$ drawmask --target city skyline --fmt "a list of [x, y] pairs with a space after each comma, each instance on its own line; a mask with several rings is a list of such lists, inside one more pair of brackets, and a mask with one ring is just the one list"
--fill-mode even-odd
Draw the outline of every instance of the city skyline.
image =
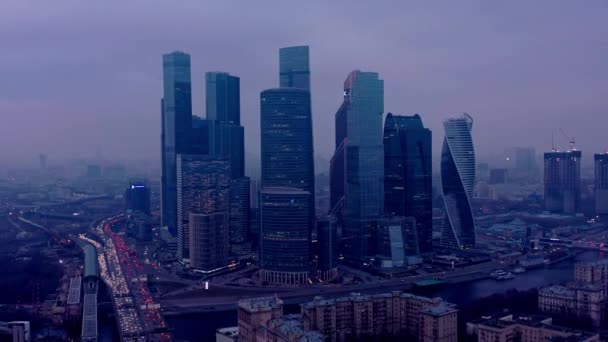
[[[347, 13], [337, 17], [338, 9], [331, 4], [318, 20], [323, 24], [313, 31], [301, 30], [312, 25], [311, 12], [317, 7], [306, 4], [302, 16], [294, 20], [294, 28], [277, 37], [265, 38], [253, 48], [250, 44], [232, 45], [239, 38], [229, 34], [222, 43], [204, 33], [204, 26], [196, 26], [194, 17], [219, 15], [231, 9], [225, 5], [212, 6], [204, 15], [195, 4], [167, 12], [168, 21], [182, 19], [182, 25], [192, 25], [191, 30], [169, 30], [153, 43], [147, 43], [153, 35], [158, 35], [161, 25], [156, 16], [158, 9], [143, 8], [141, 26], [131, 30], [147, 44], [138, 44], [137, 52], [129, 48], [133, 41], [97, 30], [101, 21], [76, 19], [48, 31], [50, 44], [34, 48], [26, 38], [42, 30], [37, 15], [28, 12], [28, 5], [6, 6], [5, 31], [22, 38], [19, 43], [7, 38], [7, 53], [3, 55], [6, 80], [19, 73], [20, 83], [1, 83], [0, 109], [11, 123], [0, 131], [0, 144], [19, 147], [2, 151], [2, 157], [23, 162], [34, 160], [39, 153], [47, 154], [50, 164], [59, 159], [93, 156], [98, 145], [110, 159], [160, 159], [157, 136], [160, 129], [157, 116], [160, 77], [158, 55], [177, 49], [192, 54], [193, 112], [200, 115], [204, 113], [204, 72], [222, 70], [241, 76], [242, 124], [246, 129], [246, 154], [256, 161], [259, 144], [257, 97], [260, 91], [277, 83], [278, 48], [299, 44], [309, 45], [313, 94], [313, 117], [316, 153], [327, 160], [332, 152], [325, 140], [332, 141], [331, 113], [340, 100], [340, 83], [344, 74], [353, 69], [374, 70], [383, 75], [387, 85], [385, 112], [420, 113], [431, 131], [441, 131], [441, 122], [452, 113], [466, 111], [477, 115], [474, 139], [480, 143], [479, 156], [511, 146], [534, 146], [538, 153], [550, 149], [551, 132], [563, 128], [576, 137], [580, 150], [598, 153], [605, 149], [600, 128], [605, 125], [602, 107], [606, 104], [600, 92], [606, 85], [605, 71], [597, 68], [608, 52], [599, 41], [604, 11], [593, 2], [583, 8], [552, 2], [551, 16], [545, 16], [541, 5], [528, 6], [524, 12], [514, 5], [477, 9], [473, 14], [483, 14], [494, 20], [486, 21], [448, 5], [431, 14], [413, 5], [392, 7], [379, 5], [372, 12], [389, 16], [384, 27], [372, 26], [366, 36], [355, 24], [366, 11], [359, 5], [346, 9]], [[98, 43], [86, 51], [74, 50], [81, 42], [62, 34], [64, 29], [88, 32]], [[38, 53], [50, 53], [50, 58], [25, 65], [14, 51], [19, 47]], [[109, 6], [97, 4], [102, 18], [114, 18], [118, 29], [129, 28], [128, 21], [117, 16], [117, 10]], [[406, 26], [395, 32], [396, 15], [420, 15], [420, 19], [400, 22], [427, 23], [418, 33], [415, 26]], [[255, 20], [246, 24], [245, 36], [269, 32], [269, 25]], [[59, 19], [83, 8], [54, 6], [48, 9]], [[19, 143], [13, 132], [25, 129], [34, 132], [27, 146]], [[438, 34], [444, 30], [429, 23], [441, 21], [453, 29], [448, 42]], [[79, 85], [72, 90], [79, 100], [68, 102], [66, 80]], [[126, 57], [121, 64], [109, 63], [119, 48]], [[434, 155], [438, 155], [442, 137], [438, 134], [433, 137]], [[358, 37], [346, 42], [340, 39], [343, 31]], [[275, 15], [268, 22], [276, 26], [286, 20]], [[509, 142], [514, 131], [522, 129], [518, 142]], [[141, 133], [140, 139], [130, 139], [133, 126]], [[57, 46], [76, 53], [49, 52]], [[534, 22], [541, 12], [545, 19], [542, 27]], [[564, 148], [568, 144], [556, 135], [556, 144]], [[273, 13], [283, 13], [288, 7], [278, 5]], [[32, 26], [16, 25], [19, 16]], [[110, 49], [105, 44], [111, 35], [114, 44]], [[462, 46], [467, 53], [449, 53]], [[512, 22], [518, 22], [517, 29], [506, 30]], [[596, 121], [594, 127], [585, 127], [583, 122]], [[133, 13], [135, 6], [127, 6], [124, 13]], [[583, 158], [583, 164], [592, 165], [592, 158]], [[339, 41], [346, 48], [338, 49], [332, 44]], [[570, 120], [575, 111], [581, 120]], [[510, 122], [527, 122], [518, 127]], [[575, 19], [574, 12], [586, 20]], [[585, 37], [575, 41], [574, 34]], [[386, 39], [374, 40], [379, 35]]]

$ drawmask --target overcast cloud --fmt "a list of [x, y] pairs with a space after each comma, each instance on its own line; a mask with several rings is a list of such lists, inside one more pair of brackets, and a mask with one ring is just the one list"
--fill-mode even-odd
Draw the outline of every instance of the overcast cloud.
[[[608, 147], [608, 3], [604, 0], [570, 1], [265, 1], [154, 1], [150, 0], [110, 1], [45, 1], [1, 0], [0, 11], [0, 158], [33, 160], [38, 153], [48, 153], [49, 159], [93, 156], [98, 145], [106, 157], [122, 159], [159, 159], [160, 150], [160, 99], [162, 95], [161, 54], [178, 49], [192, 54], [193, 113], [204, 115], [204, 71], [223, 70], [241, 77], [242, 121], [246, 131], [247, 154], [259, 155], [259, 92], [278, 85], [278, 49], [285, 46], [306, 44], [311, 46], [313, 113], [316, 153], [328, 159], [333, 152], [334, 115], [341, 102], [343, 80], [352, 69], [378, 72], [385, 81], [385, 111], [402, 114], [421, 113], [425, 125], [433, 130], [435, 150], [439, 151], [443, 132], [441, 121], [465, 111], [475, 117], [474, 138], [478, 154], [485, 155], [509, 146], [535, 145], [539, 152], [550, 147], [552, 130], [562, 128], [576, 139], [586, 158]], [[558, 145], [567, 146], [564, 138], [556, 134]]]

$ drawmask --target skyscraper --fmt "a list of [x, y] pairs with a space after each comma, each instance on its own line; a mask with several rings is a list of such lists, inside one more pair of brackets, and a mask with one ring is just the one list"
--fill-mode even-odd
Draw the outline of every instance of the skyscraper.
[[354, 260], [360, 260], [371, 255], [370, 249], [372, 232], [383, 213], [384, 203], [384, 172], [382, 122], [384, 107], [383, 97], [384, 91], [383, 80], [379, 79], [378, 74], [373, 72], [363, 72], [356, 70], [350, 73], [344, 83], [344, 101], [335, 116], [335, 152], [330, 164], [330, 213], [336, 216], [341, 226], [345, 257]]
[[262, 189], [260, 196], [261, 218], [260, 265], [261, 269], [260, 274], [263, 281], [271, 284], [292, 285], [306, 284], [312, 269], [310, 248], [311, 220], [311, 193], [302, 189], [283, 187], [274, 187], [270, 186]]
[[208, 72], [205, 77], [206, 85], [206, 120], [201, 124], [207, 127], [206, 136], [210, 154], [218, 156], [226, 156], [230, 159], [231, 178], [229, 227], [230, 225], [230, 245], [232, 254], [245, 254], [249, 249], [247, 242], [249, 231], [249, 205], [249, 191], [250, 183], [249, 178], [245, 177], [244, 146], [244, 129], [240, 124], [240, 78], [225, 72]]
[[600, 154], [595, 154], [595, 193], [596, 213], [597, 215], [606, 216], [608, 215], [608, 151]]
[[279, 51], [280, 77], [280, 88], [289, 87], [305, 89], [310, 91], [310, 77], [309, 54], [309, 46], [294, 46], [292, 47], [281, 48]]
[[177, 200], [176, 181], [177, 177], [176, 170], [176, 154], [182, 152], [188, 145], [192, 123], [191, 86], [190, 63], [190, 55], [177, 51], [163, 55], [163, 98], [161, 102], [162, 109], [162, 126], [161, 141], [162, 149], [161, 206], [161, 217], [162, 225], [168, 227], [170, 232], [175, 234], [177, 226]]
[[464, 249], [475, 247], [475, 224], [471, 206], [475, 182], [475, 155], [471, 132], [473, 121], [472, 117], [466, 113], [460, 118], [455, 118], [444, 121], [445, 135], [441, 159], [441, 177], [445, 206], [441, 239], [441, 244], [446, 247]]
[[267, 89], [261, 93], [261, 147], [262, 187], [274, 186], [299, 188], [314, 194], [314, 167], [311, 108], [309, 91], [303, 89], [289, 88]]
[[275, 283], [297, 284], [304, 283], [311, 271], [310, 256], [310, 246], [312, 230], [314, 222], [314, 169], [312, 131], [312, 123], [309, 92], [304, 89], [286, 88], [264, 90], [261, 94], [261, 151], [262, 183], [260, 208], [261, 212], [261, 239], [260, 256], [262, 271], [265, 281]]
[[573, 150], [566, 151], [555, 151], [544, 153], [544, 190], [545, 210], [558, 213], [573, 214], [577, 213], [580, 208], [580, 163], [582, 155], [581, 151]]
[[127, 210], [134, 212], [140, 212], [149, 216], [150, 212], [150, 189], [145, 181], [131, 181], [127, 187], [125, 194], [126, 206]]
[[206, 113], [207, 119], [229, 124], [240, 125], [240, 78], [225, 72], [208, 72], [205, 74], [206, 86]]
[[[191, 261], [190, 257], [192, 248], [200, 249], [209, 255], [221, 255], [224, 250], [228, 250], [228, 228], [224, 223], [228, 221], [229, 211], [230, 181], [230, 165], [227, 159], [213, 156], [199, 155], [177, 154], [177, 206], [178, 228], [178, 258], [182, 263], [187, 264]], [[223, 241], [226, 246], [211, 243], [216, 240]], [[225, 220], [213, 215], [226, 215]], [[214, 217], [204, 218], [199, 215], [211, 215]], [[190, 222], [193, 216], [197, 217], [195, 222]], [[191, 241], [193, 233], [197, 240]], [[211, 226], [215, 224], [220, 225], [222, 229], [217, 226]], [[202, 252], [196, 252], [199, 257]], [[216, 247], [222, 250], [212, 249]], [[214, 257], [214, 260], [220, 260]]]
[[384, 198], [385, 214], [389, 216], [415, 217], [419, 252], [424, 253], [432, 251], [432, 132], [423, 126], [422, 121], [419, 115], [409, 116], [400, 116], [389, 113], [385, 119], [384, 132]]

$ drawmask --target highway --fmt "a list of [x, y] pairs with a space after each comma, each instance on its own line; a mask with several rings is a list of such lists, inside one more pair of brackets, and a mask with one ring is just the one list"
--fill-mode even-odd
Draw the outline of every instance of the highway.
[[82, 238], [92, 243], [97, 247], [101, 278], [107, 285], [111, 292], [119, 329], [121, 340], [126, 342], [171, 341], [167, 326], [161, 313], [159, 304], [155, 302], [146, 285], [147, 277], [135, 253], [125, 242], [121, 235], [112, 232], [111, 225], [117, 223], [121, 218], [113, 218], [101, 222], [95, 228], [95, 233], [102, 240], [103, 245], [83, 236]]

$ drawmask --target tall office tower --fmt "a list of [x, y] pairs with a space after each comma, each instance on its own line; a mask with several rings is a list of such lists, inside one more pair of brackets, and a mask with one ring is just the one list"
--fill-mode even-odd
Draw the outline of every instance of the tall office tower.
[[335, 116], [335, 152], [330, 163], [330, 214], [335, 215], [342, 228], [342, 239], [345, 258], [358, 261], [371, 256], [372, 233], [383, 213], [384, 203], [384, 165], [382, 128], [384, 83], [375, 72], [363, 72], [356, 70], [350, 73], [344, 83], [344, 101]]
[[312, 219], [310, 215], [311, 192], [295, 188], [270, 186], [263, 188], [260, 195], [261, 217], [260, 276], [263, 281], [271, 284], [293, 286], [306, 284], [312, 270], [310, 246], [311, 233], [310, 224]]
[[608, 152], [605, 152], [601, 154], [595, 154], [594, 158], [595, 160], [595, 193], [596, 215], [600, 216], [604, 216], [608, 215]]
[[261, 177], [262, 187], [275, 186], [299, 188], [314, 193], [314, 170], [312, 124], [311, 112], [310, 95], [307, 90], [292, 88], [277, 88], [263, 91], [261, 95], [261, 163], [262, 173]]
[[47, 165], [47, 158], [46, 154], [40, 154], [39, 157], [39, 163], [40, 169], [46, 169]]
[[130, 181], [125, 193], [126, 208], [132, 212], [139, 212], [148, 215], [150, 214], [150, 189], [145, 181]]
[[206, 113], [207, 119], [229, 124], [240, 125], [240, 78], [225, 72], [208, 72], [205, 74], [206, 86]]
[[[311, 236], [314, 222], [314, 170], [311, 109], [310, 104], [310, 93], [306, 89], [288, 88], [267, 89], [261, 93], [261, 163], [262, 173], [261, 177], [262, 193], [260, 206], [261, 214], [261, 250], [260, 255], [264, 278], [269, 282], [284, 282], [288, 284], [298, 284], [311, 272], [310, 261]], [[289, 246], [293, 244], [294, 257], [288, 257], [292, 261], [275, 262], [275, 249]], [[286, 204], [293, 200], [298, 204], [290, 204], [286, 213], [278, 206]], [[285, 236], [287, 240], [281, 242], [281, 236]], [[276, 187], [289, 189], [278, 191]], [[305, 205], [302, 201], [308, 201]]]
[[533, 172], [536, 168], [536, 155], [534, 147], [527, 147], [525, 148], [515, 148], [515, 166], [518, 171], [525, 172]]
[[432, 251], [432, 132], [423, 126], [422, 121], [419, 115], [409, 116], [400, 116], [389, 113], [385, 119], [384, 132], [384, 198], [385, 214], [389, 216], [415, 217], [418, 242], [418, 249], [422, 254]]
[[441, 159], [441, 177], [445, 206], [442, 228], [441, 243], [444, 247], [463, 249], [475, 247], [475, 224], [471, 204], [475, 182], [475, 155], [471, 132], [473, 121], [472, 117], [465, 113], [462, 118], [447, 119], [444, 123], [445, 134]]
[[176, 233], [177, 225], [176, 154], [184, 152], [189, 143], [192, 123], [190, 56], [185, 53], [178, 51], [163, 55], [163, 98], [161, 102], [162, 118], [161, 148], [162, 166], [161, 189], [161, 224], [167, 227], [172, 234]]
[[289, 87], [305, 89], [310, 91], [310, 77], [309, 54], [309, 46], [293, 46], [279, 49], [280, 79], [280, 88]]
[[[219, 264], [219, 260], [227, 261], [227, 254], [224, 258], [224, 254], [228, 249], [228, 230], [225, 224], [228, 220], [229, 212], [230, 180], [230, 165], [227, 159], [204, 155], [177, 154], [177, 206], [178, 228], [178, 260], [185, 264], [190, 263], [192, 268], [205, 270], [210, 265], [201, 258], [206, 257], [215, 268], [223, 266]], [[190, 257], [193, 255], [200, 258], [196, 260]], [[216, 215], [225, 215], [225, 220]], [[204, 215], [213, 216], [208, 218]], [[191, 221], [194, 216], [195, 221]]]
[[582, 155], [581, 151], [572, 150], [566, 151], [558, 151], [546, 152], [544, 155], [544, 188], [545, 210], [553, 212], [568, 214], [573, 214], [577, 213], [580, 207], [580, 197], [581, 193], [580, 186], [580, 163]]
[[245, 177], [244, 144], [244, 129], [240, 124], [240, 78], [225, 72], [207, 72], [205, 76], [206, 90], [206, 114], [207, 120], [203, 120], [202, 125], [207, 125], [207, 144], [209, 148], [209, 153], [218, 156], [226, 156], [230, 159], [231, 175], [230, 206], [230, 242], [231, 252], [236, 255], [244, 254], [249, 251], [250, 244], [246, 244], [249, 232], [250, 208], [249, 195], [250, 179]]

